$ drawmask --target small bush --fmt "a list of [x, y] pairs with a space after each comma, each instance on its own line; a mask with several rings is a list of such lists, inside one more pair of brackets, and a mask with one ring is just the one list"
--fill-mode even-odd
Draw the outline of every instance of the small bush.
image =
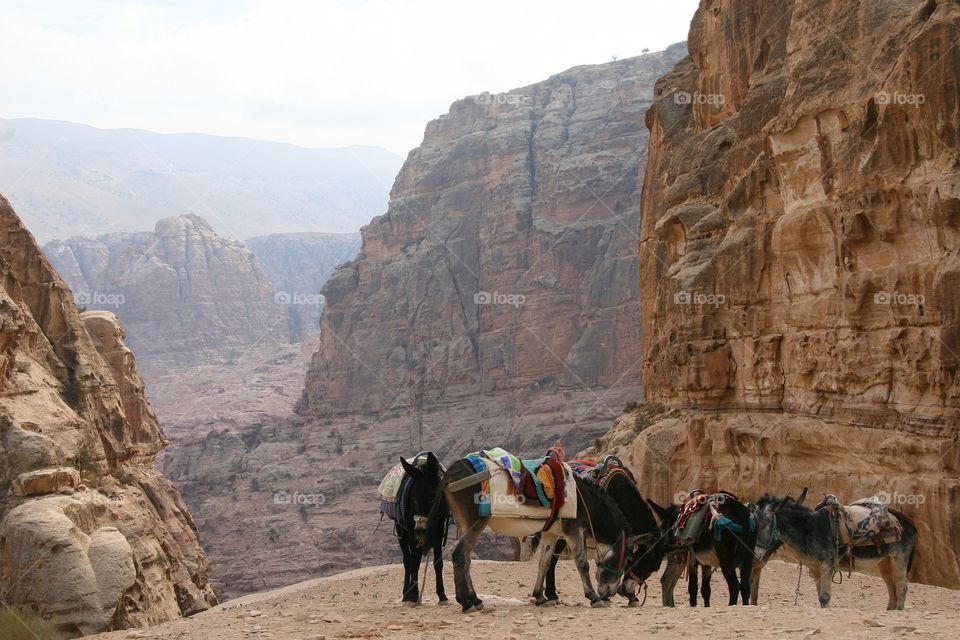
[[19, 610], [4, 609], [0, 610], [0, 640], [50, 640], [54, 639], [55, 626], [52, 622], [39, 617], [34, 614]]
[[626, 403], [623, 409], [623, 413], [630, 413], [635, 411], [641, 407], [641, 403], [633, 401]]

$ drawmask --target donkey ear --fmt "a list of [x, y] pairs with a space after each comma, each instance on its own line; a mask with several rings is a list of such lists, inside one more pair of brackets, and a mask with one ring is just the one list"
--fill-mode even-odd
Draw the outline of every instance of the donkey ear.
[[800, 496], [797, 500], [798, 504], [802, 505], [807, 495], [808, 491], [808, 487], [804, 487]]
[[669, 512], [667, 508], [662, 507], [652, 500], [648, 499], [646, 500], [649, 505], [654, 511], [662, 523], [669, 519]]
[[439, 461], [433, 452], [427, 452], [426, 462], [423, 468], [424, 474], [432, 476], [438, 475], [440, 466]]
[[406, 459], [401, 456], [400, 459], [401, 464], [408, 475], [414, 478], [418, 478], [422, 476], [422, 471], [409, 463]]
[[658, 537], [657, 534], [651, 533], [645, 533], [631, 536], [627, 538], [627, 546], [635, 552], [641, 547], [651, 547]]

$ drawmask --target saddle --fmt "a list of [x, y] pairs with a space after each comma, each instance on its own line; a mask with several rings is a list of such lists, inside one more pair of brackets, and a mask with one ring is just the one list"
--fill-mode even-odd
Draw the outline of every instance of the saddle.
[[[568, 483], [573, 482], [572, 471], [562, 460], [562, 452], [554, 449], [544, 457], [530, 460], [522, 460], [499, 447], [470, 454], [465, 458], [473, 467], [479, 478], [489, 473], [489, 479], [482, 478], [481, 491], [487, 499], [479, 500], [479, 512], [481, 516], [522, 517], [542, 517], [543, 507], [550, 510], [543, 530], [549, 529], [559, 517], [576, 517], [576, 499], [568, 499]], [[494, 499], [490, 500], [491, 494], [497, 494]], [[504, 495], [511, 499], [501, 500]]]
[[[720, 491], [709, 494], [699, 490], [693, 490], [688, 494], [674, 527], [674, 531], [678, 545], [688, 545], [698, 541], [705, 525], [714, 533], [715, 540], [720, 540], [722, 532], [726, 529], [738, 534], [743, 532], [742, 526], [719, 512], [717, 505], [729, 500], [733, 500], [742, 504], [738, 497], [728, 491]], [[752, 518], [750, 522], [751, 530], [755, 525]]]
[[841, 545], [847, 548], [852, 558], [852, 548], [874, 545], [878, 547], [901, 540], [903, 529], [899, 521], [876, 496], [858, 500], [850, 505], [841, 505], [835, 495], [829, 493], [815, 509], [830, 512], [835, 537]]
[[595, 482], [605, 490], [612, 480], [620, 474], [624, 475], [635, 485], [637, 484], [634, 476], [627, 466], [616, 456], [608, 455], [599, 463], [589, 460], [572, 460], [567, 463], [578, 477]]
[[[378, 488], [378, 494], [380, 498], [380, 512], [395, 521], [401, 519], [403, 513], [409, 505], [409, 489], [411, 485], [411, 479], [406, 473], [402, 465], [398, 463], [388, 471], [382, 480]], [[416, 467], [421, 467], [426, 464], [428, 452], [421, 452], [413, 457], [406, 459], [408, 463]], [[445, 471], [441, 463], [440, 468], [440, 475]]]

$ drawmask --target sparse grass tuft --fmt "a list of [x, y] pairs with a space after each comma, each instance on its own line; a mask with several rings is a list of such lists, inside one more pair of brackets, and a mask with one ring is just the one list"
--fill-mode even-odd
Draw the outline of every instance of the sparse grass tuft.
[[14, 610], [4, 607], [0, 611], [0, 640], [53, 640], [56, 626], [51, 622], [31, 613], [20, 610]]

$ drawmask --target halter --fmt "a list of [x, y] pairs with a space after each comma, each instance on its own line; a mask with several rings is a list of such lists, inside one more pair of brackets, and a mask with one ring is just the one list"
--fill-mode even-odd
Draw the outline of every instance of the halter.
[[598, 550], [597, 568], [602, 571], [621, 577], [625, 575], [623, 570], [626, 560], [626, 536], [622, 530], [619, 537], [619, 550], [616, 569], [608, 567], [605, 563], [600, 562], [599, 555], [599, 547]]

